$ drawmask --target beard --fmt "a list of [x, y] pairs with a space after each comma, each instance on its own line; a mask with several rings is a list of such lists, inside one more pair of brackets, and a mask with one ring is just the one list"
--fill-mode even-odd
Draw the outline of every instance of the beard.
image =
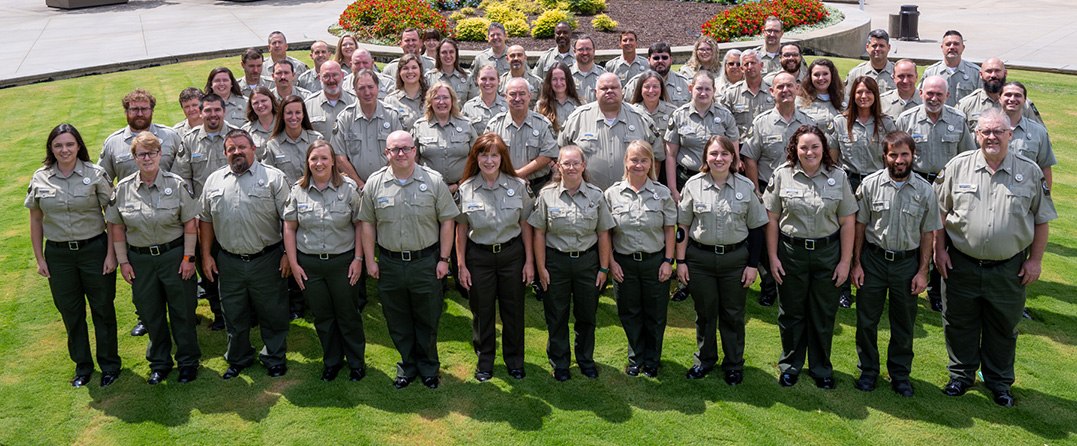
[[993, 94], [1001, 93], [1003, 84], [1005, 84], [1005, 79], [992, 79], [984, 81], [983, 86], [985, 92]]
[[127, 122], [132, 131], [139, 132], [143, 131], [149, 128], [152, 119], [152, 115], [148, 116], [144, 116], [128, 117]]
[[904, 181], [909, 178], [910, 170], [908, 164], [887, 164], [886, 167], [889, 174], [892, 179], [896, 181]]
[[240, 155], [236, 155], [229, 159], [229, 166], [233, 173], [239, 174], [249, 170], [250, 164], [245, 156]]

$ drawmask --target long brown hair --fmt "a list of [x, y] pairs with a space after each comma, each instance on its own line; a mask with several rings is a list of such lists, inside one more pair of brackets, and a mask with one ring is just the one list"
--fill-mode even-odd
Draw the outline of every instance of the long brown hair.
[[404, 82], [401, 76], [402, 68], [409, 62], [413, 61], [418, 65], [420, 73], [418, 77], [418, 81], [420, 88], [418, 98], [425, 98], [428, 87], [423, 71], [423, 64], [419, 57], [413, 54], [409, 53], [404, 55], [398, 60], [397, 70], [395, 78], [395, 85], [397, 90], [404, 90]]
[[[808, 77], [799, 90], [799, 94], [806, 103], [810, 103], [815, 100], [818, 94], [829, 94], [829, 101], [836, 110], [843, 110], [844, 90], [840, 84], [842, 83], [840, 76], [833, 62], [825, 58], [815, 59], [808, 67], [807, 72]], [[826, 68], [830, 73], [831, 79], [827, 91], [818, 91], [811, 80], [811, 74], [818, 65]]]
[[854, 137], [852, 132], [854, 121], [858, 119], [860, 108], [855, 99], [857, 87], [862, 84], [867, 87], [873, 96], [874, 100], [870, 111], [874, 121], [874, 130], [873, 135], [869, 143], [875, 141], [876, 138], [881, 137], [884, 116], [881, 110], [880, 99], [880, 94], [876, 80], [867, 76], [859, 76], [852, 82], [850, 90], [850, 96], [848, 106], [843, 113], [846, 119], [847, 134], [852, 142]]
[[278, 102], [275, 95], [267, 87], [261, 86], [256, 86], [248, 98], [247, 104], [246, 117], [248, 121], [253, 123], [258, 121], [258, 117], [254, 111], [252, 105], [253, 99], [255, 95], [262, 95], [266, 96], [270, 99], [271, 107], [271, 113], [276, 113], [278, 106]]
[[502, 174], [514, 177], [518, 177], [513, 166], [507, 145], [501, 136], [495, 133], [485, 133], [477, 137], [468, 156], [460, 183], [463, 183], [471, 177], [479, 175], [481, 170], [478, 164], [478, 156], [482, 154], [495, 152], [499, 154], [501, 158], [501, 164], [499, 169]]
[[284, 110], [285, 106], [293, 103], [297, 103], [301, 105], [303, 116], [301, 123], [301, 129], [309, 130], [313, 130], [313, 127], [309, 119], [309, 115], [306, 109], [304, 101], [302, 97], [293, 94], [287, 97], [277, 106], [275, 124], [270, 138], [274, 138], [285, 131], [285, 125]]
[[305, 189], [309, 187], [312, 175], [309, 163], [309, 159], [314, 149], [322, 147], [328, 147], [330, 154], [330, 158], [333, 162], [330, 181], [334, 187], [339, 187], [343, 182], [343, 175], [337, 163], [337, 155], [331, 144], [327, 141], [323, 139], [318, 139], [309, 145], [304, 159], [304, 173], [298, 183], [301, 188]]
[[557, 116], [557, 103], [556, 94], [553, 90], [552, 85], [552, 74], [555, 70], [559, 70], [564, 74], [566, 83], [566, 93], [569, 100], [574, 100], [578, 106], [583, 103], [580, 99], [577, 92], [574, 79], [568, 66], [562, 62], [555, 62], [548, 70], [543, 80], [539, 98], [536, 107], [537, 112], [549, 119], [555, 132], [559, 132], [562, 119]]
[[831, 156], [825, 133], [815, 125], [802, 125], [792, 135], [786, 148], [787, 157], [786, 160], [791, 167], [799, 164], [799, 158], [797, 152], [797, 145], [801, 136], [809, 133], [815, 135], [820, 139], [822, 147], [822, 166], [829, 170], [839, 166]]

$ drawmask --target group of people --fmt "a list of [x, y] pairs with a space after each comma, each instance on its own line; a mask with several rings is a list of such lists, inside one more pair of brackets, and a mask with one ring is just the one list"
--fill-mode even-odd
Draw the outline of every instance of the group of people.
[[502, 353], [509, 377], [524, 379], [524, 295], [530, 283], [542, 302], [548, 332], [547, 355], [556, 381], [569, 380], [573, 353], [581, 375], [598, 378], [594, 349], [598, 297], [610, 279], [628, 344], [626, 375], [658, 376], [673, 277], [695, 301], [697, 351], [686, 378], [702, 379], [720, 363], [727, 385], [743, 382], [747, 288], [761, 278], [760, 305], [779, 303], [779, 384], [792, 387], [805, 369], [821, 389], [836, 387], [830, 356], [836, 311], [857, 301], [858, 390], [873, 391], [880, 372], [877, 327], [889, 298], [890, 343], [886, 361], [893, 391], [908, 398], [918, 295], [927, 289], [939, 303], [950, 360], [946, 395], [962, 395], [975, 381], [977, 369], [999, 405], [1011, 405], [1016, 336], [1027, 285], [1037, 280], [1054, 209], [1050, 196], [1052, 150], [1046, 130], [1019, 82], [1006, 82], [1002, 61], [990, 58], [978, 67], [960, 58], [965, 46], [956, 30], [945, 33], [944, 60], [928, 68], [919, 86], [914, 62], [888, 60], [889, 36], [872, 30], [866, 48], [870, 59], [851, 70], [844, 84], [833, 63], [823, 57], [805, 65], [799, 44], [781, 41], [782, 23], [770, 17], [761, 48], [719, 55], [716, 41], [700, 36], [687, 63], [674, 73], [670, 45], [657, 41], [639, 56], [634, 32], [621, 33], [622, 54], [602, 66], [594, 61], [594, 41], [560, 22], [551, 47], [530, 70], [523, 47], [507, 46], [504, 27], [494, 22], [469, 72], [461, 67], [456, 41], [413, 28], [401, 32], [403, 56], [381, 69], [351, 35], [341, 37], [333, 53], [325, 41], [311, 45], [312, 69], [288, 55], [283, 33], [269, 35], [269, 57], [252, 48], [241, 54], [242, 79], [223, 66], [210, 71], [204, 91], [189, 87], [178, 97], [187, 119], [170, 128], [152, 122], [155, 97], [139, 88], [122, 98], [128, 125], [106, 139], [97, 165], [75, 127], [61, 123], [48, 136], [44, 166], [35, 172], [26, 197], [35, 257], [67, 328], [76, 387], [86, 384], [94, 369], [85, 320], [86, 300], [93, 316], [102, 387], [118, 378], [115, 270], [131, 285], [136, 311], [149, 336], [150, 384], [160, 383], [178, 366], [180, 383], [196, 379], [201, 356], [195, 332], [197, 275], [215, 316], [211, 328], [228, 330], [225, 379], [234, 378], [256, 362], [249, 331], [258, 325], [264, 345], [258, 356], [271, 377], [285, 375], [288, 323], [309, 308], [324, 352], [322, 380], [332, 381], [346, 365], [354, 382], [365, 377], [365, 278], [374, 278], [391, 339], [401, 355], [393, 385], [440, 385], [437, 330], [449, 275], [461, 290], [473, 314], [476, 381], [491, 380], [496, 353], [496, 319], [502, 319]]

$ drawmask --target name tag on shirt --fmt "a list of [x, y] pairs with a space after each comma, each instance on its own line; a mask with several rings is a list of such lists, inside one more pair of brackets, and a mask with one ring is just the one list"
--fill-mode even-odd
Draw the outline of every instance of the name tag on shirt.
[[783, 195], [786, 197], [795, 198], [803, 197], [804, 193], [804, 191], [799, 189], [786, 189]]
[[466, 206], [468, 210], [483, 210], [484, 208], [484, 204], [482, 203], [470, 203]]
[[769, 144], [774, 143], [778, 143], [782, 142], [784, 136], [780, 135], [775, 135], [773, 136], [769, 136], [765, 138], [765, 143]]
[[956, 184], [956, 192], [966, 192], [973, 193], [977, 191], [978, 185], [974, 184]]

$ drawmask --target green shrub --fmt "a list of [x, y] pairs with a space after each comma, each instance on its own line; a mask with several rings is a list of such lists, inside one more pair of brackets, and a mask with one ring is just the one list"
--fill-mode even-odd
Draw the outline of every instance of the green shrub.
[[612, 32], [617, 29], [618, 23], [610, 18], [607, 14], [601, 14], [594, 17], [591, 22], [593, 28], [598, 31], [607, 32]]
[[460, 8], [459, 12], [465, 15], [470, 16], [475, 14], [476, 10], [475, 8], [471, 7]]
[[572, 13], [564, 10], [547, 10], [533, 21], [531, 33], [532, 37], [537, 38], [552, 38], [554, 35], [554, 29], [557, 23], [564, 21], [569, 22], [571, 29], [576, 29], [578, 25], [576, 18]]
[[491, 22], [487, 18], [471, 17], [458, 21], [455, 30], [457, 40], [464, 41], [485, 41], [487, 31]]
[[596, 14], [605, 10], [606, 6], [605, 0], [567, 0], [568, 6], [568, 10], [578, 14], [587, 16]]
[[527, 18], [525, 14], [509, 5], [504, 3], [495, 3], [488, 6], [485, 10], [485, 17], [492, 22], [498, 22], [507, 26], [507, 23], [518, 20], [525, 21]]
[[467, 17], [467, 15], [459, 11], [455, 11], [448, 16], [449, 20], [456, 22], [457, 22]]
[[447, 37], [452, 37], [452, 29], [446, 18], [439, 13], [429, 3], [406, 0], [359, 0], [350, 4], [340, 16], [338, 22], [343, 29], [355, 33], [360, 40], [376, 40], [398, 42], [401, 31], [412, 27], [422, 29], [433, 28], [438, 30]]
[[526, 20], [522, 19], [514, 19], [503, 24], [506, 28], [509, 37], [527, 37], [530, 33], [530, 28], [528, 25]]
[[568, 10], [569, 7], [568, 0], [537, 0], [544, 10]]

